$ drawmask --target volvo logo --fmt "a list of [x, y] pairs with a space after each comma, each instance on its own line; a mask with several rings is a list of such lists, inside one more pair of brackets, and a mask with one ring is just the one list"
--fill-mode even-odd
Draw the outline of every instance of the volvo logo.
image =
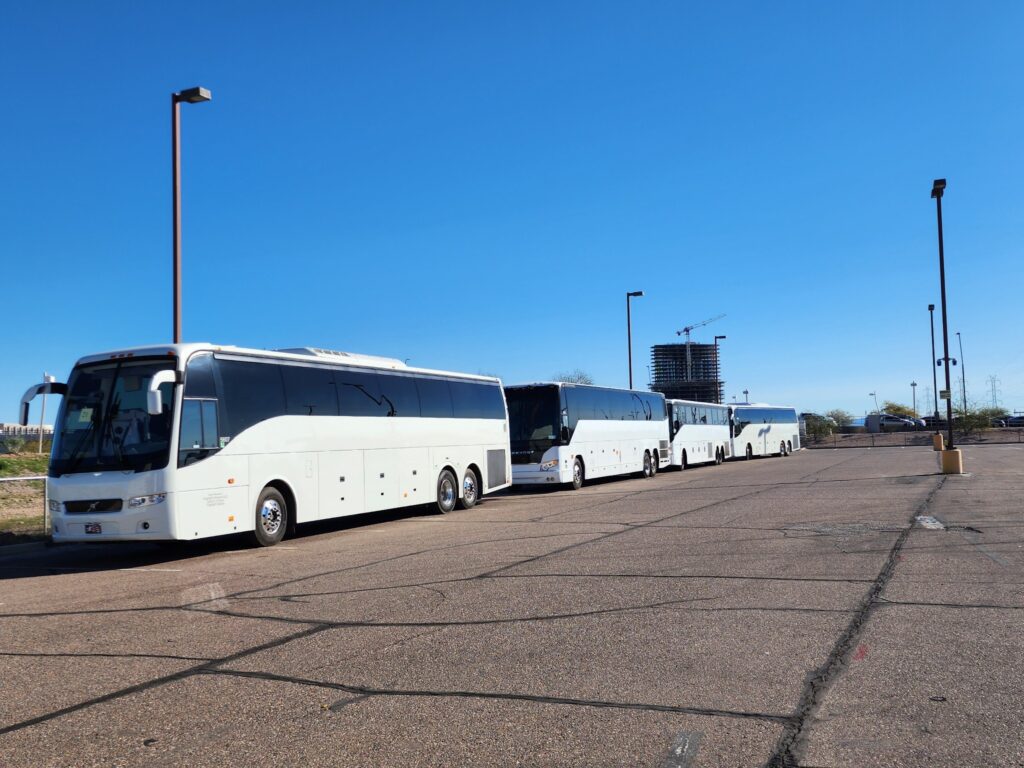
[[87, 513], [95, 512], [99, 508], [100, 502], [95, 500], [94, 502], [90, 503], [87, 509]]

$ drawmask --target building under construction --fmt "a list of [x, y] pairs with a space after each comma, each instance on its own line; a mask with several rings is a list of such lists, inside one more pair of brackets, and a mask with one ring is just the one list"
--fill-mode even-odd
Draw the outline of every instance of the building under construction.
[[691, 400], [713, 403], [723, 403], [723, 388], [717, 344], [674, 343], [651, 346], [651, 390], [664, 394], [668, 398]]

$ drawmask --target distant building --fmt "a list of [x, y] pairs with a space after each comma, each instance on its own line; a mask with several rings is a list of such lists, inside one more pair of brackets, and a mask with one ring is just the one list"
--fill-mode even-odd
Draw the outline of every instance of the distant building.
[[[724, 383], [721, 378], [718, 346], [714, 344], [686, 343], [675, 343], [651, 346], [651, 390], [664, 394], [668, 398], [692, 400], [713, 403], [723, 403]], [[689, 363], [687, 357], [687, 347], [689, 347]]]
[[[4, 423], [0, 422], [0, 436], [39, 436], [40, 428], [39, 424], [25, 426], [15, 423]], [[52, 424], [44, 424], [42, 430], [45, 437], [53, 434], [54, 429]]]

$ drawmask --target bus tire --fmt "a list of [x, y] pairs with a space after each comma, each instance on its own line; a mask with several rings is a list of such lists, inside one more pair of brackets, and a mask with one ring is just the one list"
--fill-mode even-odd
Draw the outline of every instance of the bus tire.
[[724, 460], [724, 449], [720, 448], [716, 448], [716, 456], [715, 461], [716, 465], [721, 465]]
[[791, 455], [793, 450], [791, 441], [787, 441], [787, 455]]
[[585, 470], [582, 462], [578, 457], [573, 460], [573, 476], [570, 485], [573, 490], [579, 490], [583, 485], [585, 478]]
[[446, 469], [440, 473], [437, 484], [436, 506], [438, 511], [443, 514], [447, 514], [455, 509], [458, 499], [457, 482], [454, 474], [450, 470]]
[[747, 460], [752, 460], [753, 456], [752, 446], [748, 443], [746, 447], [745, 458]]
[[479, 500], [480, 481], [475, 471], [471, 468], [467, 468], [463, 478], [462, 491], [462, 496], [459, 500], [459, 508], [466, 510], [473, 508]]
[[652, 476], [652, 459], [649, 451], [644, 451], [643, 466], [641, 472], [641, 476], [644, 478], [648, 478]]
[[660, 456], [656, 448], [652, 455], [652, 459], [650, 476], [653, 477], [657, 475], [659, 467]]
[[680, 467], [681, 471], [684, 471], [689, 468], [688, 459], [688, 455], [685, 449], [682, 454], [681, 464]]
[[269, 486], [264, 488], [258, 499], [255, 510], [255, 519], [254, 538], [257, 545], [267, 547], [275, 545], [283, 539], [289, 523], [289, 512], [286, 501], [282, 494], [275, 488]]

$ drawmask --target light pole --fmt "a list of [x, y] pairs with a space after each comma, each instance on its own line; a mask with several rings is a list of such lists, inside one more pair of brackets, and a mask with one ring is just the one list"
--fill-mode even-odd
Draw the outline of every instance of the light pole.
[[173, 343], [181, 343], [181, 205], [180, 182], [181, 171], [180, 164], [180, 103], [199, 103], [212, 100], [210, 90], [200, 87], [195, 87], [171, 94], [172, 152], [173, 262]]
[[943, 339], [943, 346], [944, 354], [942, 359], [945, 370], [945, 389], [947, 396], [948, 441], [947, 450], [954, 449], [952, 401], [950, 389], [951, 385], [950, 366], [951, 358], [949, 357], [947, 307], [945, 284], [943, 232], [941, 202], [946, 184], [946, 179], [935, 179], [933, 183], [931, 197], [936, 200], [940, 278]]
[[723, 340], [727, 339], [727, 335], [714, 335], [715, 352], [715, 356], [718, 380], [718, 402], [720, 403], [724, 397], [724, 390], [723, 383], [721, 379], [721, 369], [718, 344], [719, 340]]
[[631, 355], [631, 322], [630, 299], [634, 297], [643, 297], [645, 292], [641, 291], [626, 292], [627, 324], [627, 336], [628, 358], [629, 380], [629, 388], [632, 389], [633, 385], [632, 358]]
[[877, 397], [875, 392], [870, 392], [869, 396], [874, 398], [875, 407], [875, 411], [876, 413], [880, 413], [879, 406], [878, 407]]
[[966, 389], [965, 368], [962, 344], [961, 332], [955, 332], [958, 340], [960, 355], [959, 364], [961, 369], [962, 385], [962, 394], [963, 414], [966, 419], [967, 408]]
[[745, 397], [745, 403], [749, 404], [749, 390], [745, 389], [742, 391]]
[[912, 409], [916, 419], [918, 415], [916, 407], [916, 390], [917, 382], [913, 381], [909, 384], [912, 388]]
[[935, 304], [929, 304], [928, 307], [930, 315], [931, 338], [932, 352], [932, 360], [931, 367], [933, 374], [934, 412], [933, 413], [935, 433], [939, 434], [938, 390], [937, 381], [935, 342], [934, 315]]

